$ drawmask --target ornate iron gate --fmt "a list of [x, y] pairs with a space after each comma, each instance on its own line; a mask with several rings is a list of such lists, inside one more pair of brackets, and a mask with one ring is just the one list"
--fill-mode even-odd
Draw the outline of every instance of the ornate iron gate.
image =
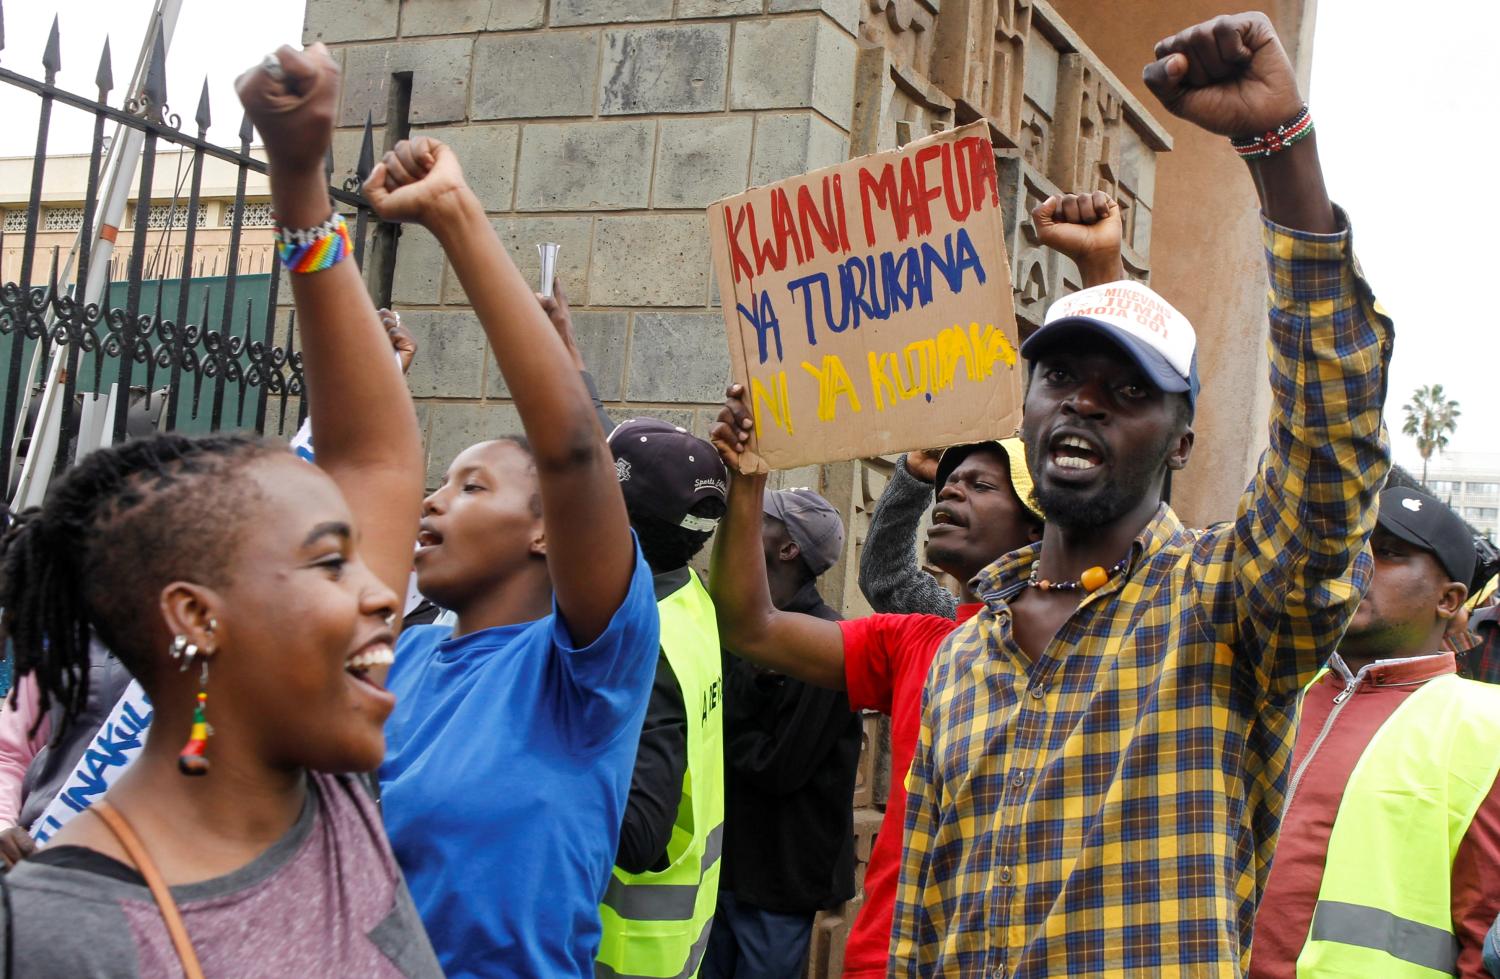
[[[266, 163], [252, 156], [250, 121], [242, 121], [237, 150], [209, 144], [210, 106], [206, 79], [194, 117], [195, 135], [182, 131], [182, 119], [168, 108], [164, 44], [156, 24], [153, 52], [140, 90], [110, 105], [114, 84], [108, 40], [99, 59], [94, 99], [59, 89], [54, 82], [62, 61], [59, 27], [55, 19], [43, 58], [44, 78], [38, 81], [0, 66], [0, 83], [33, 92], [41, 101], [18, 273], [0, 284], [0, 357], [0, 484], [9, 496], [28, 446], [25, 408], [33, 387], [26, 363], [49, 365], [55, 353], [63, 359], [61, 424], [51, 471], [60, 473], [75, 457], [84, 394], [115, 390], [112, 417], [105, 421], [114, 443], [125, 439], [133, 401], [153, 413], [154, 424], [162, 429], [236, 427], [285, 434], [304, 418], [302, 357], [296, 349], [295, 313], [287, 314], [279, 330], [277, 306], [281, 267], [271, 248], [268, 276], [254, 276], [257, 294], [266, 289], [258, 311], [246, 290], [250, 279], [241, 269], [248, 175], [268, 172]], [[94, 121], [82, 214], [72, 258], [60, 266], [60, 248], [38, 246], [49, 126], [57, 109], [89, 113]], [[132, 131], [142, 135], [134, 209], [130, 247], [124, 259], [123, 302], [113, 273], [96, 303], [82, 300], [100, 231], [111, 243], [119, 229], [99, 226], [106, 123], [119, 124], [122, 142]], [[210, 157], [231, 165], [238, 173], [232, 209], [226, 209], [229, 237], [222, 279], [193, 274], [204, 165]], [[355, 176], [328, 193], [354, 230], [356, 260], [361, 260], [376, 219], [357, 189], [375, 162], [372, 131], [368, 118]], [[176, 182], [169, 201], [153, 200], [153, 182], [162, 145], [176, 150], [191, 182], [184, 202]], [[164, 228], [168, 240], [181, 226], [181, 263], [165, 261], [160, 236], [148, 266], [151, 233]], [[0, 256], [18, 234], [0, 229]], [[325, 169], [332, 181], [332, 154]]]

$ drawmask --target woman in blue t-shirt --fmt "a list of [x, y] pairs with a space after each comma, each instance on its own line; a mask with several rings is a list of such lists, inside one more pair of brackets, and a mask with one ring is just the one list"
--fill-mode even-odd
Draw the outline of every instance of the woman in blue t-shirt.
[[415, 565], [422, 594], [457, 614], [457, 627], [419, 626], [401, 635], [389, 684], [399, 700], [386, 729], [389, 748], [381, 773], [385, 825], [447, 976], [591, 976], [600, 932], [598, 909], [611, 873], [639, 733], [657, 658], [658, 628], [651, 575], [631, 535], [614, 463], [578, 369], [494, 232], [449, 148], [428, 138], [399, 143], [371, 176], [408, 200], [398, 216], [424, 224], [440, 241], [484, 328], [529, 439], [511, 437], [478, 443], [455, 457], [440, 488], [424, 501]]

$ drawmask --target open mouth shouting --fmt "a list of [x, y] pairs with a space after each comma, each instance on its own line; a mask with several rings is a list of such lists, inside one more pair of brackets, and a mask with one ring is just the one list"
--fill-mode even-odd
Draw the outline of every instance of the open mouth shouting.
[[1047, 461], [1054, 474], [1066, 479], [1076, 476], [1092, 475], [1105, 462], [1105, 453], [1094, 441], [1079, 433], [1069, 432], [1054, 436], [1048, 447]]
[[944, 532], [950, 529], [961, 529], [967, 525], [952, 509], [945, 505], [939, 504], [934, 509], [932, 513], [930, 532]]
[[434, 528], [427, 520], [422, 520], [420, 526], [416, 541], [417, 545], [416, 558], [420, 559], [424, 555], [441, 546], [444, 536]]

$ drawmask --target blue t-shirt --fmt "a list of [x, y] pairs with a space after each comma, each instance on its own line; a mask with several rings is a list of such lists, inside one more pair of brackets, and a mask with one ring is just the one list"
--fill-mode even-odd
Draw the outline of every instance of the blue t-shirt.
[[605, 632], [589, 647], [575, 648], [559, 611], [534, 622], [487, 629], [454, 640], [448, 627], [419, 626], [402, 633], [387, 683], [399, 700], [386, 726], [388, 749], [380, 774], [385, 828], [447, 977], [592, 977], [601, 935], [598, 909], [613, 868], [639, 737], [658, 658], [659, 626], [651, 571], [637, 550], [637, 566], [627, 594]]

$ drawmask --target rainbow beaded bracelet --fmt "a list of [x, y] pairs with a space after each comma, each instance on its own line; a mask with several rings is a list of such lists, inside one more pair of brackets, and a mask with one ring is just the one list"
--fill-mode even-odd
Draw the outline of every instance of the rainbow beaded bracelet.
[[1264, 159], [1291, 146], [1312, 133], [1314, 128], [1308, 107], [1305, 103], [1298, 114], [1275, 129], [1267, 132], [1260, 136], [1238, 139], [1231, 139], [1231, 144], [1237, 154], [1244, 159]]
[[275, 246], [283, 266], [293, 272], [306, 274], [323, 270], [337, 264], [352, 254], [352, 244], [343, 215], [334, 213], [327, 221], [313, 229], [287, 229], [277, 224], [274, 231]]

